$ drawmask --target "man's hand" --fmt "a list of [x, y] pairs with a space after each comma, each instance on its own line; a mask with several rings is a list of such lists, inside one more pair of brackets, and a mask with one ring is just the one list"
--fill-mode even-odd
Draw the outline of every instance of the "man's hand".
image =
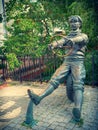
[[73, 41], [71, 39], [67, 38], [65, 38], [65, 41], [63, 45], [64, 46], [72, 47], [73, 45]]
[[57, 42], [56, 40], [52, 42], [51, 44], [55, 49], [58, 45], [58, 40]]
[[51, 50], [55, 48], [51, 45], [53, 44], [48, 44], [48, 49]]

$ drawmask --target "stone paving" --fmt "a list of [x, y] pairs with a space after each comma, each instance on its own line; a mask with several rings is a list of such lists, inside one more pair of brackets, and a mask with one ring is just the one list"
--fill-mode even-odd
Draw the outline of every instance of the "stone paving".
[[0, 130], [98, 130], [98, 87], [93, 88], [89, 86], [85, 86], [84, 99], [82, 115], [83, 123], [81, 126], [73, 122], [72, 121], [72, 109], [74, 104], [69, 101], [66, 95], [66, 90], [64, 85], [60, 85], [58, 89], [57, 89], [49, 96], [42, 100], [40, 104], [36, 106], [34, 106], [33, 115], [34, 115], [34, 119], [38, 121], [38, 123], [31, 128], [26, 127], [21, 125], [25, 119], [26, 112], [29, 100], [27, 93], [27, 89], [29, 88], [38, 94], [42, 92], [43, 92], [47, 85], [46, 83], [41, 84], [37, 83], [37, 84], [32, 83], [24, 84], [26, 83], [19, 84], [21, 83], [17, 83], [17, 85], [13, 83], [14, 84], [11, 84], [7, 87], [1, 89], [0, 92]]

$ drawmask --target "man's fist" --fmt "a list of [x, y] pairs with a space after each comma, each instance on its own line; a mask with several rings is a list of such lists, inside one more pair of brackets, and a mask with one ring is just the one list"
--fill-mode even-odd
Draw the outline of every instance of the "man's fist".
[[51, 50], [55, 48], [51, 45], [53, 44], [48, 44], [48, 49]]

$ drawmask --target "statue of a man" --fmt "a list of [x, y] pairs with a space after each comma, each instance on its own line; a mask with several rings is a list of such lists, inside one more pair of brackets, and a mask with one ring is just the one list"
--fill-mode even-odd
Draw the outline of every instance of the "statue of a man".
[[76, 15], [69, 17], [69, 24], [71, 29], [70, 33], [65, 37], [67, 38], [62, 38], [57, 44], [57, 42], [53, 42], [52, 45], [54, 48], [58, 46], [58, 43], [62, 46], [70, 45], [74, 48], [73, 49], [70, 55], [66, 56], [63, 63], [56, 71], [49, 82], [49, 84], [47, 88], [41, 95], [37, 95], [30, 91], [32, 90], [28, 89], [28, 94], [30, 98], [35, 104], [36, 105], [38, 105], [42, 99], [49, 95], [57, 88], [58, 88], [59, 84], [63, 82], [66, 78], [69, 73], [70, 72], [71, 72], [73, 84], [74, 96], [74, 107], [72, 111], [73, 117], [76, 121], [80, 121], [81, 116], [81, 112], [83, 100], [84, 85], [84, 81], [86, 73], [85, 74], [84, 59], [84, 55], [87, 43], [88, 43], [88, 39], [87, 35], [81, 32], [82, 22], [82, 20], [80, 16]]

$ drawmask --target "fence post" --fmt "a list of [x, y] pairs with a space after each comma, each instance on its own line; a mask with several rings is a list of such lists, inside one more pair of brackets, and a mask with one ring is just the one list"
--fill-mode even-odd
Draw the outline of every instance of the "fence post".
[[3, 73], [3, 80], [5, 80], [5, 69], [4, 62], [4, 58], [2, 56], [2, 63], [3, 69], [2, 67]]
[[92, 54], [92, 84], [93, 88], [95, 84], [94, 77], [94, 54]]
[[22, 75], [21, 71], [22, 71], [20, 66], [19, 71], [19, 79], [21, 84], [22, 82]]
[[[39, 57], [39, 63], [40, 75], [40, 83], [42, 83], [42, 72], [41, 63], [42, 59], [41, 58], [43, 57]], [[42, 65], [42, 67], [43, 67], [43, 66]]]

